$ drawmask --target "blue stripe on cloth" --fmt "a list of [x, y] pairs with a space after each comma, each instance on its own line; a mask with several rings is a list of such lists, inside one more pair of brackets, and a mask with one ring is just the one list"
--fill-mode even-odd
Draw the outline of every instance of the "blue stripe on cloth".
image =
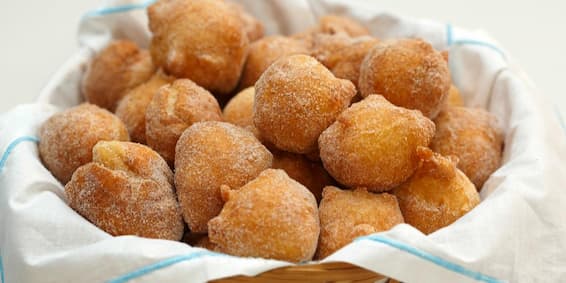
[[107, 15], [112, 14], [121, 13], [130, 11], [134, 10], [143, 9], [157, 1], [155, 0], [148, 0], [141, 3], [135, 3], [118, 6], [109, 7], [105, 7], [91, 11], [90, 11], [86, 13], [82, 16], [83, 19], [87, 18]]
[[557, 117], [564, 133], [566, 134], [566, 125], [562, 116], [561, 112], [557, 106], [555, 106], [554, 109]]
[[493, 50], [499, 53], [506, 62], [507, 58], [504, 52], [494, 44], [482, 41], [470, 39], [454, 39], [453, 30], [453, 28], [451, 24], [446, 24], [446, 45], [449, 46], [455, 46], [462, 45], [464, 46], [469, 45], [473, 45], [485, 47]]
[[32, 136], [23, 136], [17, 138], [10, 143], [3, 154], [0, 160], [0, 171], [1, 173], [6, 163], [9, 156], [13, 151], [16, 147], [19, 144], [26, 141], [35, 142], [39, 142], [39, 138]]
[[453, 29], [451, 24], [446, 24], [446, 44], [447, 46], [451, 46], [453, 42]]
[[0, 281], [1, 283], [5, 283], [4, 275], [4, 271], [3, 266], [2, 256], [0, 254]]
[[462, 266], [443, 259], [439, 257], [413, 247], [401, 242], [388, 238], [378, 235], [371, 235], [358, 238], [354, 241], [370, 240], [369, 241], [377, 242], [396, 248], [400, 250], [411, 254], [435, 264], [451, 271], [465, 276], [475, 280], [490, 283], [500, 283], [504, 282], [490, 276], [474, 271], [468, 269]]
[[208, 251], [198, 251], [193, 253], [176, 256], [160, 261], [150, 265], [145, 266], [121, 276], [115, 278], [106, 282], [109, 283], [124, 283], [150, 273], [167, 267], [183, 261], [188, 261], [206, 256], [224, 256], [224, 254], [217, 253]]

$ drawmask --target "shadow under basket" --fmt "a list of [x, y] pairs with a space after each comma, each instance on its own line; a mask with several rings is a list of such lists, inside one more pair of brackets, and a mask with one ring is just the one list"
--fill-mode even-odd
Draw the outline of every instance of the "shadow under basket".
[[274, 269], [257, 275], [253, 277], [245, 276], [237, 276], [211, 281], [217, 283], [246, 282], [324, 282], [374, 282], [381, 280], [380, 282], [397, 282], [388, 279], [384, 276], [368, 270], [348, 263], [338, 262], [332, 262], [334, 263], [314, 264], [291, 266]]

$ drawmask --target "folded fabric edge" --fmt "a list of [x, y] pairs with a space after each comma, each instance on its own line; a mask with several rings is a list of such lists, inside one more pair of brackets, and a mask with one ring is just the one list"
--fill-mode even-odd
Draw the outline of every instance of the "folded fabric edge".
[[460, 265], [447, 260], [402, 242], [379, 235], [375, 234], [357, 238], [353, 242], [366, 240], [369, 241], [376, 242], [387, 245], [425, 260], [451, 271], [481, 282], [492, 283], [502, 283], [505, 282], [490, 276], [464, 267]]

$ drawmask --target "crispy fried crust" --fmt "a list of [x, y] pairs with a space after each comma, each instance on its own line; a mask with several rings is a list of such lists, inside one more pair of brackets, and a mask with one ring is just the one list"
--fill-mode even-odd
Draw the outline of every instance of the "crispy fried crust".
[[73, 173], [78, 167], [92, 161], [92, 149], [97, 142], [103, 140], [117, 140], [128, 141], [129, 139], [127, 130], [123, 123], [111, 113], [104, 109], [92, 104], [85, 103], [56, 114], [43, 123], [39, 131], [39, 152], [42, 160], [45, 165], [58, 180], [64, 184], [70, 180]]
[[352, 191], [348, 190], [341, 190], [336, 187], [329, 186], [324, 188], [323, 195], [319, 210], [321, 226], [321, 233], [316, 258], [321, 260], [351, 242], [357, 237], [391, 229], [394, 226], [403, 222], [403, 218], [396, 197], [387, 193], [376, 194], [370, 193], [364, 188], [358, 188]]
[[240, 88], [245, 88], [251, 86], [253, 86], [266, 69], [273, 63], [280, 58], [290, 55], [297, 54], [308, 54], [309, 52], [303, 42], [292, 38], [278, 35], [274, 35], [263, 38], [255, 42], [250, 45], [249, 51], [243, 71], [240, 84]]
[[430, 44], [419, 39], [402, 39], [380, 42], [367, 54], [362, 63], [360, 71], [359, 88], [361, 94], [364, 98], [371, 94], [381, 94], [393, 104], [407, 108], [420, 110], [426, 116], [432, 119], [439, 113], [448, 96], [450, 85], [450, 76], [447, 64], [440, 52], [434, 50]]
[[264, 171], [254, 180], [237, 190], [231, 190], [227, 186], [223, 186], [223, 196], [227, 201], [219, 216], [215, 217], [208, 223], [209, 239], [216, 246], [218, 250], [232, 255], [269, 258], [294, 262], [300, 262], [312, 259], [315, 252], [320, 230], [317, 206], [315, 198], [305, 187], [288, 177], [283, 170], [269, 169]]
[[81, 84], [82, 92], [87, 102], [100, 106], [113, 112], [116, 108], [120, 100], [130, 90], [143, 83], [149, 79], [155, 71], [149, 52], [141, 49], [133, 42], [126, 40], [118, 40], [112, 42], [98, 54], [93, 59], [88, 67]]
[[433, 138], [435, 129], [434, 123], [422, 115], [420, 111], [404, 109], [393, 105], [380, 95], [371, 95], [360, 102], [354, 104], [340, 115], [335, 123], [323, 132], [319, 138], [320, 156], [326, 169], [340, 183], [350, 188], [361, 187], [366, 187], [369, 191], [378, 192], [389, 190], [407, 180], [417, 167], [418, 159], [415, 153], [418, 146], [427, 146]]
[[233, 8], [224, 1], [216, 0], [178, 0], [166, 1], [161, 0], [148, 7], [149, 27], [153, 34], [150, 51], [155, 64], [161, 67], [168, 73], [179, 78], [188, 78], [199, 85], [216, 94], [228, 94], [236, 87], [243, 67], [249, 42], [246, 32], [246, 26], [238, 10]]
[[475, 207], [480, 201], [479, 195], [471, 181], [456, 167], [457, 159], [451, 156], [447, 158], [424, 147], [419, 147], [417, 153], [421, 160], [415, 174], [405, 183], [392, 191], [397, 196], [405, 221], [425, 234], [429, 234], [452, 223]]
[[170, 84], [159, 89], [147, 108], [145, 119], [146, 119], [146, 136], [147, 144], [161, 155], [171, 165], [173, 165], [175, 156], [175, 148], [177, 141], [185, 129], [197, 122], [204, 121], [222, 121], [222, 113], [217, 101], [209, 92], [188, 79], [179, 79]]
[[254, 109], [254, 124], [264, 139], [274, 144], [277, 148], [296, 153], [308, 153], [316, 149], [318, 137], [322, 131], [330, 125], [343, 110], [347, 108], [351, 99], [355, 95], [356, 89], [350, 81], [338, 79], [314, 58], [304, 55], [292, 55], [281, 59], [272, 64], [256, 83], [256, 93]]
[[283, 169], [291, 178], [300, 183], [310, 190], [319, 202], [322, 197], [322, 189], [327, 186], [332, 185], [334, 181], [320, 163], [310, 161], [303, 155], [276, 150], [273, 153], [273, 164], [272, 168], [277, 169]]
[[453, 155], [459, 158], [458, 168], [474, 183], [479, 192], [484, 183], [489, 177], [501, 164], [501, 157], [503, 145], [503, 134], [501, 130], [498, 126], [496, 117], [483, 109], [459, 107], [453, 106], [443, 110], [435, 120], [437, 131], [431, 145], [431, 149], [443, 155]]
[[228, 123], [211, 121], [196, 123], [188, 128], [183, 134], [177, 143], [175, 163], [175, 182], [178, 196], [183, 212], [184, 218], [192, 232], [206, 232], [208, 221], [219, 213], [224, 203], [220, 196], [220, 185], [226, 185], [232, 188], [238, 188], [250, 181], [272, 165], [272, 154], [249, 132], [241, 128]]
[[175, 78], [166, 75], [162, 72], [158, 71], [146, 82], [129, 91], [120, 102], [116, 110], [116, 116], [122, 120], [127, 127], [131, 140], [139, 143], [146, 144], [146, 125], [145, 121], [146, 117], [146, 111], [149, 104], [159, 88], [165, 85], [173, 82]]
[[179, 206], [176, 199], [173, 186], [173, 174], [164, 160], [154, 151], [143, 145], [129, 142], [107, 141], [100, 141], [93, 149], [93, 162], [80, 167], [73, 175], [72, 179], [64, 188], [71, 207], [95, 225], [113, 236], [126, 235], [135, 235], [143, 237], [176, 240], [182, 239], [184, 227]]

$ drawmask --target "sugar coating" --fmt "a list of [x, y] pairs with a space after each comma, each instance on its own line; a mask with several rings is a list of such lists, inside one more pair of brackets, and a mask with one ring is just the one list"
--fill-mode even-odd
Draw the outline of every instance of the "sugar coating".
[[256, 91], [254, 109], [254, 124], [264, 139], [274, 144], [277, 148], [294, 153], [307, 153], [316, 149], [318, 137], [322, 131], [332, 124], [340, 113], [347, 108], [351, 99], [356, 93], [355, 86], [349, 81], [335, 78], [333, 74], [314, 58], [304, 55], [292, 55], [278, 60], [266, 70], [255, 85]]
[[393, 104], [407, 108], [420, 110], [426, 116], [432, 119], [438, 114], [448, 96], [450, 85], [450, 76], [447, 63], [439, 52], [433, 49], [430, 44], [419, 39], [401, 39], [384, 41], [376, 45], [365, 57], [360, 67], [359, 89], [362, 96], [365, 97], [371, 94], [381, 94]]
[[141, 49], [133, 42], [126, 40], [117, 40], [112, 42], [104, 49], [92, 59], [82, 80], [81, 89], [84, 96], [87, 102], [100, 106], [113, 112], [116, 108], [118, 103], [127, 92], [137, 86], [146, 81], [152, 76], [155, 71], [155, 67], [152, 62], [151, 57], [148, 51]]
[[329, 68], [336, 77], [349, 80], [355, 85], [359, 91], [359, 85], [360, 67], [363, 60], [369, 51], [371, 51], [380, 41], [376, 38], [367, 36], [352, 39], [346, 47], [338, 50], [328, 55], [325, 60], [325, 66]]
[[334, 181], [320, 163], [309, 161], [304, 155], [296, 154], [277, 150], [273, 150], [273, 163], [272, 168], [284, 170], [290, 178], [300, 183], [310, 190], [319, 202], [322, 197], [322, 189], [327, 186], [334, 184]]
[[380, 95], [370, 95], [363, 100], [354, 104], [340, 115], [337, 120], [321, 134], [319, 139], [320, 155], [324, 166], [330, 174], [340, 183], [350, 188], [365, 187], [370, 191], [377, 192], [387, 191], [407, 180], [415, 170], [418, 162], [415, 152], [418, 146], [427, 146], [433, 138], [435, 129], [434, 123], [417, 111], [394, 106]]
[[241, 91], [232, 98], [226, 105], [223, 110], [223, 115], [224, 121], [238, 126], [250, 131], [256, 136], [256, 138], [260, 139], [259, 131], [255, 127], [253, 123], [253, 109], [255, 94], [255, 89], [253, 86], [245, 89]]
[[299, 262], [311, 260], [315, 252], [320, 230], [316, 200], [310, 191], [300, 184], [288, 177], [283, 170], [269, 169], [262, 172], [258, 177], [237, 190], [231, 190], [224, 186], [223, 193], [227, 199], [226, 203], [220, 214], [208, 223], [208, 233], [210, 241], [215, 244], [218, 250], [232, 255], [269, 258], [294, 262]]
[[245, 88], [254, 85], [259, 78], [268, 67], [277, 60], [288, 55], [299, 54], [308, 54], [309, 52], [307, 48], [303, 42], [292, 38], [279, 35], [273, 35], [258, 40], [250, 45], [249, 51], [243, 71], [240, 84], [240, 88]]
[[316, 258], [321, 259], [325, 258], [354, 240], [357, 237], [388, 230], [400, 223], [404, 222], [397, 200], [395, 196], [387, 193], [376, 194], [370, 193], [364, 188], [358, 188], [352, 191], [348, 190], [341, 190], [336, 187], [330, 186], [324, 188], [322, 201], [319, 208], [319, 212], [321, 227], [321, 233]]
[[392, 191], [397, 196], [401, 210], [406, 222], [424, 233], [429, 234], [452, 223], [474, 208], [480, 201], [479, 195], [471, 181], [460, 171], [456, 168], [457, 158], [451, 157], [445, 157], [426, 148], [421, 147], [416, 151], [420, 159], [419, 165], [413, 176], [406, 182]]
[[342, 33], [336, 34], [331, 34], [317, 33], [312, 35], [312, 41], [310, 49], [310, 55], [320, 61], [323, 65], [328, 66], [327, 61], [331, 55], [349, 46], [353, 40], [350, 36]]
[[355, 37], [369, 35], [369, 30], [360, 23], [351, 18], [335, 15], [330, 14], [324, 16], [320, 18], [319, 22], [318, 27], [319, 32], [323, 33], [332, 34], [344, 33], [352, 37]]
[[308, 46], [312, 46], [314, 43], [315, 37], [321, 34], [330, 35], [343, 35], [349, 37], [357, 37], [370, 35], [369, 30], [361, 24], [350, 18], [336, 15], [325, 15], [319, 19], [319, 22], [313, 27], [292, 36], [294, 38], [304, 41]]
[[146, 139], [149, 146], [156, 151], [171, 165], [174, 163], [175, 153], [175, 148], [177, 141], [186, 128], [197, 122], [204, 121], [222, 121], [222, 113], [218, 104], [214, 96], [207, 91], [190, 80], [186, 79], [178, 79], [171, 84], [159, 88], [146, 110]]
[[117, 117], [121, 119], [127, 127], [131, 140], [139, 143], [146, 144], [146, 136], [145, 132], [146, 126], [145, 119], [146, 109], [159, 88], [174, 81], [173, 77], [165, 75], [163, 72], [159, 71], [152, 76], [148, 81], [127, 92], [123, 99], [119, 103], [115, 113]]
[[235, 189], [240, 187], [253, 179], [272, 165], [272, 154], [248, 131], [228, 123], [211, 121], [195, 123], [183, 133], [177, 144], [175, 162], [175, 181], [177, 192], [184, 218], [192, 232], [207, 232], [207, 222], [219, 213], [224, 203], [221, 198], [220, 191], [220, 186], [225, 185]]
[[246, 31], [246, 26], [239, 11], [223, 1], [217, 0], [161, 0], [148, 7], [149, 27], [153, 34], [150, 49], [155, 64], [161, 67], [168, 73], [179, 78], [187, 78], [210, 91], [219, 94], [228, 94], [237, 86], [247, 53], [249, 41]]
[[502, 131], [498, 125], [496, 117], [483, 109], [449, 106], [441, 112], [435, 120], [437, 130], [434, 138], [431, 144], [431, 149], [443, 155], [453, 155], [459, 158], [458, 167], [474, 184], [479, 192], [484, 183], [489, 177], [501, 164], [501, 157], [503, 145], [503, 135]]
[[164, 160], [155, 152], [146, 146], [134, 143], [113, 141], [108, 142], [100, 141], [93, 149], [93, 161], [77, 169], [69, 183], [64, 187], [70, 207], [101, 229], [114, 236], [125, 235], [135, 235], [143, 237], [173, 240], [181, 240], [184, 227], [179, 206], [175, 196], [173, 184], [173, 174]]
[[105, 140], [117, 140], [128, 141], [129, 139], [127, 130], [123, 123], [115, 116], [111, 113], [93, 104], [84, 103], [78, 106], [67, 109], [54, 115], [44, 122], [39, 131], [39, 150], [40, 156], [44, 164], [59, 181], [64, 184], [70, 180], [73, 173], [78, 167], [91, 161], [92, 157], [92, 148], [98, 141]]

